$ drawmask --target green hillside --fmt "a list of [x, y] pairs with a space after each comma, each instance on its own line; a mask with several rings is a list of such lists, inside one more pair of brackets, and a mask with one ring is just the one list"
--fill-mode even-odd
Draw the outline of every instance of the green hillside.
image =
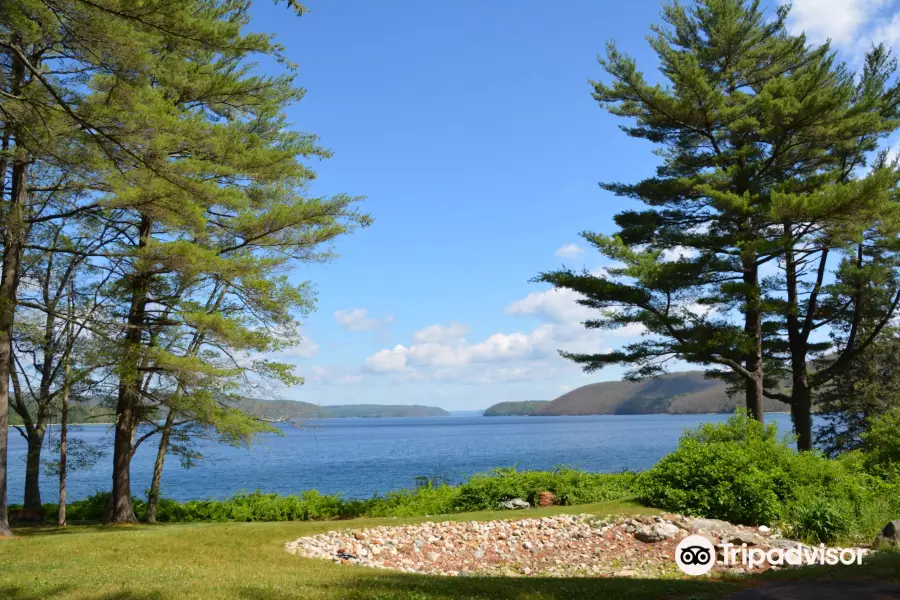
[[[690, 371], [668, 374], [638, 382], [614, 381], [591, 384], [575, 389], [536, 409], [533, 414], [537, 416], [558, 416], [608, 414], [671, 414], [728, 413], [744, 403], [743, 396], [728, 396], [725, 382], [705, 378], [703, 371]], [[784, 405], [772, 400], [766, 400], [766, 409], [776, 411], [785, 410]]]
[[550, 401], [521, 401], [517, 402], [502, 402], [491, 406], [484, 411], [484, 416], [528, 416], [534, 414], [536, 410], [550, 404]]
[[[300, 401], [248, 399], [239, 403], [238, 407], [250, 414], [264, 419], [302, 420], [326, 418], [391, 418], [414, 417], [449, 417], [450, 413], [438, 407], [415, 405], [382, 405], [370, 404], [322, 406]], [[69, 408], [69, 423], [108, 423], [112, 421], [113, 410], [98, 399], [89, 399], [81, 402], [73, 402]], [[10, 409], [10, 425], [22, 425], [22, 420], [14, 411]], [[165, 414], [156, 416], [160, 419], [164, 418]]]

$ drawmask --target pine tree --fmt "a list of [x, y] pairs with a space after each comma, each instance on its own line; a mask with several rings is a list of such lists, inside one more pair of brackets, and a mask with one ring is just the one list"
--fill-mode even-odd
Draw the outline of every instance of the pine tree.
[[[9, 535], [6, 499], [8, 388], [17, 297], [23, 254], [32, 226], [53, 221], [79, 219], [85, 214], [111, 210], [106, 201], [113, 190], [104, 173], [114, 172], [123, 178], [134, 169], [149, 171], [177, 186], [181, 177], [145, 143], [155, 135], [140, 139], [122, 114], [95, 110], [84, 96], [102, 79], [133, 83], [167, 75], [157, 71], [171, 66], [160, 59], [162, 49], [167, 57], [180, 56], [187, 62], [198, 49], [221, 53], [223, 61], [232, 60], [242, 52], [253, 52], [268, 36], [246, 36], [239, 41], [247, 47], [229, 47], [247, 16], [248, 3], [242, 0], [98, 0], [86, 3], [79, 0], [8, 0], [0, 3], [0, 181], [4, 227], [2, 232], [3, 260], [0, 282], [0, 536]], [[48, 165], [69, 170], [78, 169], [82, 187], [94, 191], [61, 212], [48, 211], [29, 194], [31, 171], [48, 172]], [[306, 10], [301, 3], [291, 0], [286, 3], [300, 15]], [[209, 101], [224, 106], [228, 98]], [[244, 67], [231, 63], [238, 71]]]
[[848, 367], [837, 375], [828, 386], [824, 386], [816, 395], [817, 414], [823, 418], [824, 423], [816, 432], [816, 445], [831, 457], [863, 447], [863, 434], [869, 430], [872, 419], [900, 406], [900, 337], [894, 329], [885, 332], [873, 343], [851, 361]]
[[116, 418], [110, 522], [134, 522], [129, 464], [140, 439], [135, 439], [138, 425], [162, 405], [215, 428], [221, 435], [243, 439], [265, 427], [220, 399], [235, 393], [250, 375], [295, 381], [285, 365], [256, 360], [243, 363], [238, 355], [270, 352], [295, 339], [296, 324], [292, 315], [308, 303], [307, 286], [291, 286], [278, 272], [299, 261], [326, 259], [319, 246], [369, 220], [355, 210], [355, 197], [308, 198], [302, 190], [313, 174], [303, 160], [329, 156], [311, 136], [290, 131], [282, 113], [285, 106], [301, 97], [290, 72], [272, 77], [251, 75], [245, 60], [252, 55], [278, 55], [269, 37], [243, 33], [247, 15], [231, 6], [203, 5], [193, 16], [219, 26], [216, 50], [197, 45], [187, 53], [160, 51], [149, 77], [97, 77], [92, 83], [94, 92], [83, 108], [95, 123], [119, 119], [118, 132], [126, 147], [142, 147], [144, 161], [109, 175], [106, 208], [117, 211], [115, 225], [123, 234], [118, 241], [116, 278], [111, 287], [124, 316], [119, 326], [120, 336], [110, 348], [117, 363]]
[[[763, 420], [763, 397], [796, 405], [795, 422], [803, 449], [811, 445], [804, 420], [810, 412], [783, 389], [783, 373], [764, 371], [775, 344], [770, 330], [786, 317], [789, 329], [797, 333], [796, 304], [778, 281], [760, 274], [765, 267], [787, 266], [798, 294], [801, 276], [792, 252], [806, 257], [806, 246], [817, 234], [841, 249], [857, 228], [873, 215], [888, 210], [896, 175], [891, 168], [881, 168], [859, 178], [845, 159], [852, 157], [860, 167], [863, 150], [897, 127], [881, 92], [860, 92], [851, 73], [836, 61], [828, 46], [808, 47], [804, 37], [786, 33], [787, 7], [779, 8], [774, 19], [768, 19], [756, 1], [704, 0], [689, 8], [674, 3], [664, 8], [664, 26], [654, 27], [650, 43], [658, 56], [667, 86], [648, 83], [634, 61], [610, 44], [603, 65], [612, 83], [594, 83], [594, 96], [611, 114], [635, 120], [623, 129], [628, 135], [658, 144], [662, 162], [655, 175], [636, 184], [603, 184], [604, 189], [645, 203], [647, 210], [621, 212], [614, 218], [619, 229], [615, 235], [583, 234], [586, 240], [614, 263], [599, 275], [562, 270], [542, 274], [536, 279], [582, 293], [584, 305], [601, 310], [597, 318], [584, 323], [589, 329], [641, 325], [644, 339], [607, 354], [562, 354], [591, 370], [619, 363], [631, 367], [627, 377], [639, 378], [661, 373], [672, 359], [706, 365], [711, 375], [726, 378], [745, 390], [747, 408], [756, 419]], [[810, 315], [819, 310], [813, 300]], [[812, 329], [825, 325], [814, 320]]]

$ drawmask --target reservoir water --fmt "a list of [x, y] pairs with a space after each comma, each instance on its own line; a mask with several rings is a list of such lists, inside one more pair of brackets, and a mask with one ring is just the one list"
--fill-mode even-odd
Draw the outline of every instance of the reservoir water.
[[[416, 476], [439, 476], [452, 483], [496, 467], [516, 466], [520, 469], [547, 469], [562, 465], [595, 472], [613, 472], [646, 469], [675, 448], [684, 429], [705, 422], [725, 420], [729, 415], [602, 415], [570, 417], [463, 417], [372, 419], [332, 419], [310, 422], [307, 430], [284, 426], [281, 436], [263, 436], [249, 449], [206, 442], [197, 447], [205, 457], [189, 470], [182, 467], [177, 457], [168, 456], [162, 484], [162, 496], [179, 500], [226, 497], [240, 491], [259, 490], [287, 494], [311, 489], [358, 498], [414, 486]], [[111, 488], [111, 453], [87, 468], [69, 474], [68, 499], [76, 500]], [[22, 502], [26, 443], [21, 435], [10, 429], [10, 503]], [[132, 491], [141, 497], [150, 484], [157, 440], [153, 437], [138, 450], [132, 463]], [[76, 428], [70, 435], [111, 449], [112, 432], [108, 425], [87, 425]], [[43, 502], [54, 502], [57, 494], [56, 478], [44, 474], [42, 481]], [[767, 420], [778, 424], [781, 433], [790, 433], [790, 420], [787, 414], [769, 414]], [[44, 458], [51, 458], [52, 444], [48, 443]]]

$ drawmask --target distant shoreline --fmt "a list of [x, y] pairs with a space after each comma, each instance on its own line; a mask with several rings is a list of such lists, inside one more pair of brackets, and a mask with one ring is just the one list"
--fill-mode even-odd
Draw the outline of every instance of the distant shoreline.
[[[396, 419], [422, 419], [445, 418], [503, 418], [520, 417], [524, 418], [539, 417], [551, 418], [570, 417], [594, 417], [598, 416], [619, 417], [654, 416], [704, 416], [731, 415], [731, 412], [709, 412], [707, 413], [641, 413], [625, 414], [603, 413], [568, 415], [481, 415], [453, 415], [427, 416], [363, 416], [357, 417], [349, 416], [319, 417], [301, 418], [301, 420], [312, 421], [358, 419], [373, 420]], [[83, 426], [112, 426], [114, 422], [89, 422], [85, 423], [69, 423], [68, 427]], [[763, 414], [781, 415], [789, 415], [790, 411], [768, 411]], [[50, 423], [47, 427], [59, 427], [60, 423]], [[10, 429], [22, 425], [9, 424]]]

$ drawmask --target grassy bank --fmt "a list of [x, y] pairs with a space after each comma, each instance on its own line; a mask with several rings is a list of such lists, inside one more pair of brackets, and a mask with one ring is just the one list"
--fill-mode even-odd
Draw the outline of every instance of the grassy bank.
[[[610, 474], [597, 474], [562, 468], [551, 471], [518, 471], [513, 468], [503, 468], [476, 475], [459, 485], [452, 485], [422, 477], [417, 487], [367, 499], [345, 499], [338, 495], [323, 495], [314, 490], [287, 496], [257, 492], [239, 494], [224, 500], [197, 500], [180, 503], [169, 499], [161, 499], [157, 513], [158, 522], [252, 522], [328, 520], [368, 517], [410, 517], [440, 514], [449, 514], [496, 509], [501, 502], [514, 498], [522, 498], [536, 506], [538, 493], [550, 490], [561, 505], [588, 504], [631, 497], [635, 475], [630, 473]], [[109, 494], [99, 494], [88, 499], [71, 503], [66, 511], [70, 521], [99, 521], [109, 500]], [[47, 518], [54, 521], [59, 507], [54, 504], [46, 504]], [[139, 518], [146, 512], [146, 504], [141, 500], [135, 500], [135, 511]]]
[[[754, 583], [749, 580], [668, 579], [654, 580], [611, 579], [485, 578], [446, 578], [411, 575], [357, 567], [339, 566], [324, 561], [295, 557], [284, 552], [284, 543], [297, 537], [319, 533], [335, 528], [418, 522], [420, 519], [371, 519], [339, 522], [184, 524], [127, 527], [75, 526], [64, 529], [30, 527], [16, 530], [17, 538], [0, 542], [0, 597], [12, 600], [36, 600], [55, 597], [64, 600], [236, 599], [267, 600], [297, 599], [448, 600], [455, 599], [542, 600], [549, 599], [710, 600], [723, 597], [741, 587]], [[861, 567], [814, 569], [779, 574], [775, 577], [825, 577], [848, 578], [871, 577], [900, 581], [900, 562], [895, 555], [884, 555]], [[648, 514], [656, 511], [627, 502], [610, 502], [576, 507], [558, 507], [517, 512], [516, 516], [565, 512], [587, 512], [597, 514]], [[508, 518], [509, 512], [462, 513], [448, 518], [462, 520]]]

